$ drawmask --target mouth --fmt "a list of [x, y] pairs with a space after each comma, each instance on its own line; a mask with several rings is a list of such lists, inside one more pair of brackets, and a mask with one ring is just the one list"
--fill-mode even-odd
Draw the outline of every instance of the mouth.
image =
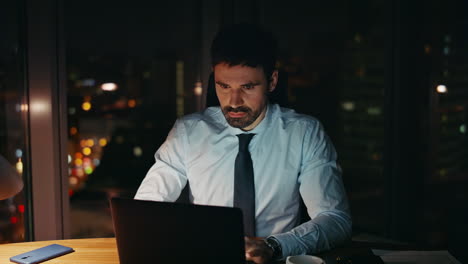
[[241, 118], [247, 115], [247, 113], [245, 112], [228, 112], [229, 117], [234, 118]]

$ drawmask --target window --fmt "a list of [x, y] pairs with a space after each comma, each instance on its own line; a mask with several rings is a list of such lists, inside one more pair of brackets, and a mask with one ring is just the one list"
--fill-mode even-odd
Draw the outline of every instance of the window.
[[68, 149], [71, 221], [71, 234], [72, 238], [113, 236], [112, 223], [107, 199], [115, 195], [132, 197], [154, 160], [154, 153], [163, 141], [178, 116], [195, 111], [201, 95], [195, 89], [200, 78], [199, 58], [201, 38], [200, 5], [199, 1], [162, 1], [155, 5], [150, 2], [102, 1], [68, 1], [65, 6], [67, 58], [68, 124]]
[[28, 191], [30, 186], [29, 181], [29, 165], [28, 130], [27, 116], [28, 112], [27, 91], [25, 83], [24, 46], [22, 35], [24, 23], [24, 7], [21, 1], [5, 2], [0, 10], [0, 34], [2, 38], [0, 45], [0, 153], [2, 162], [6, 161], [7, 165], [23, 179], [25, 187], [22, 192], [11, 198], [0, 201], [0, 243], [20, 242], [30, 239], [30, 205]]
[[384, 5], [383, 1], [364, 1], [352, 4], [347, 1], [306, 3], [286, 4], [282, 1], [267, 1], [262, 4], [261, 23], [273, 30], [279, 41], [280, 53], [279, 68], [287, 78], [287, 99], [289, 106], [299, 112], [314, 116], [320, 120], [334, 143], [343, 172], [343, 177], [352, 208], [353, 228], [356, 233], [363, 232], [384, 235], [386, 226], [385, 214], [382, 208], [386, 195], [383, 157], [384, 147], [384, 130], [385, 66]]

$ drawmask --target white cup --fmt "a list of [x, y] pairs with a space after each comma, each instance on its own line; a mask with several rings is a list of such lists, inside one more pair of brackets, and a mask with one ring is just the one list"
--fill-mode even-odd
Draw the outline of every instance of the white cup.
[[326, 264], [324, 260], [318, 257], [309, 255], [299, 255], [295, 256], [288, 256], [286, 259], [286, 264]]

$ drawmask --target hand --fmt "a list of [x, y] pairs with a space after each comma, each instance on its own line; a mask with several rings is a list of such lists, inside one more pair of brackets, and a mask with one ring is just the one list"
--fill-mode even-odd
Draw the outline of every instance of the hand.
[[269, 247], [266, 244], [263, 239], [264, 238], [252, 237], [245, 237], [245, 244], [246, 260], [248, 261], [252, 261], [258, 264], [262, 264], [267, 263], [272, 259], [273, 254], [273, 250]]

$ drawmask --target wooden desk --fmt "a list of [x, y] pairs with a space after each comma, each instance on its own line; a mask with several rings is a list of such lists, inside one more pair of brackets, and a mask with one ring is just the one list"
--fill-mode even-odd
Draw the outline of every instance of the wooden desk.
[[[119, 261], [116, 242], [115, 238], [89, 238], [85, 239], [53, 240], [6, 244], [0, 245], [0, 263], [10, 263], [9, 258], [16, 255], [55, 243], [73, 248], [75, 252], [50, 260], [44, 263], [51, 264], [55, 263], [66, 264], [119, 264]], [[366, 244], [365, 246], [353, 243], [319, 255], [330, 263], [334, 263], [337, 256], [350, 256], [355, 255], [368, 256], [373, 254], [370, 253], [370, 249]]]
[[91, 238], [89, 239], [81, 239], [59, 240], [42, 241], [18, 243], [6, 244], [0, 245], [0, 263], [12, 263], [8, 260], [13, 256], [45, 246], [55, 243], [73, 248], [75, 252], [50, 260], [44, 263], [51, 264], [55, 263], [66, 264], [119, 264], [119, 260], [115, 238]]

